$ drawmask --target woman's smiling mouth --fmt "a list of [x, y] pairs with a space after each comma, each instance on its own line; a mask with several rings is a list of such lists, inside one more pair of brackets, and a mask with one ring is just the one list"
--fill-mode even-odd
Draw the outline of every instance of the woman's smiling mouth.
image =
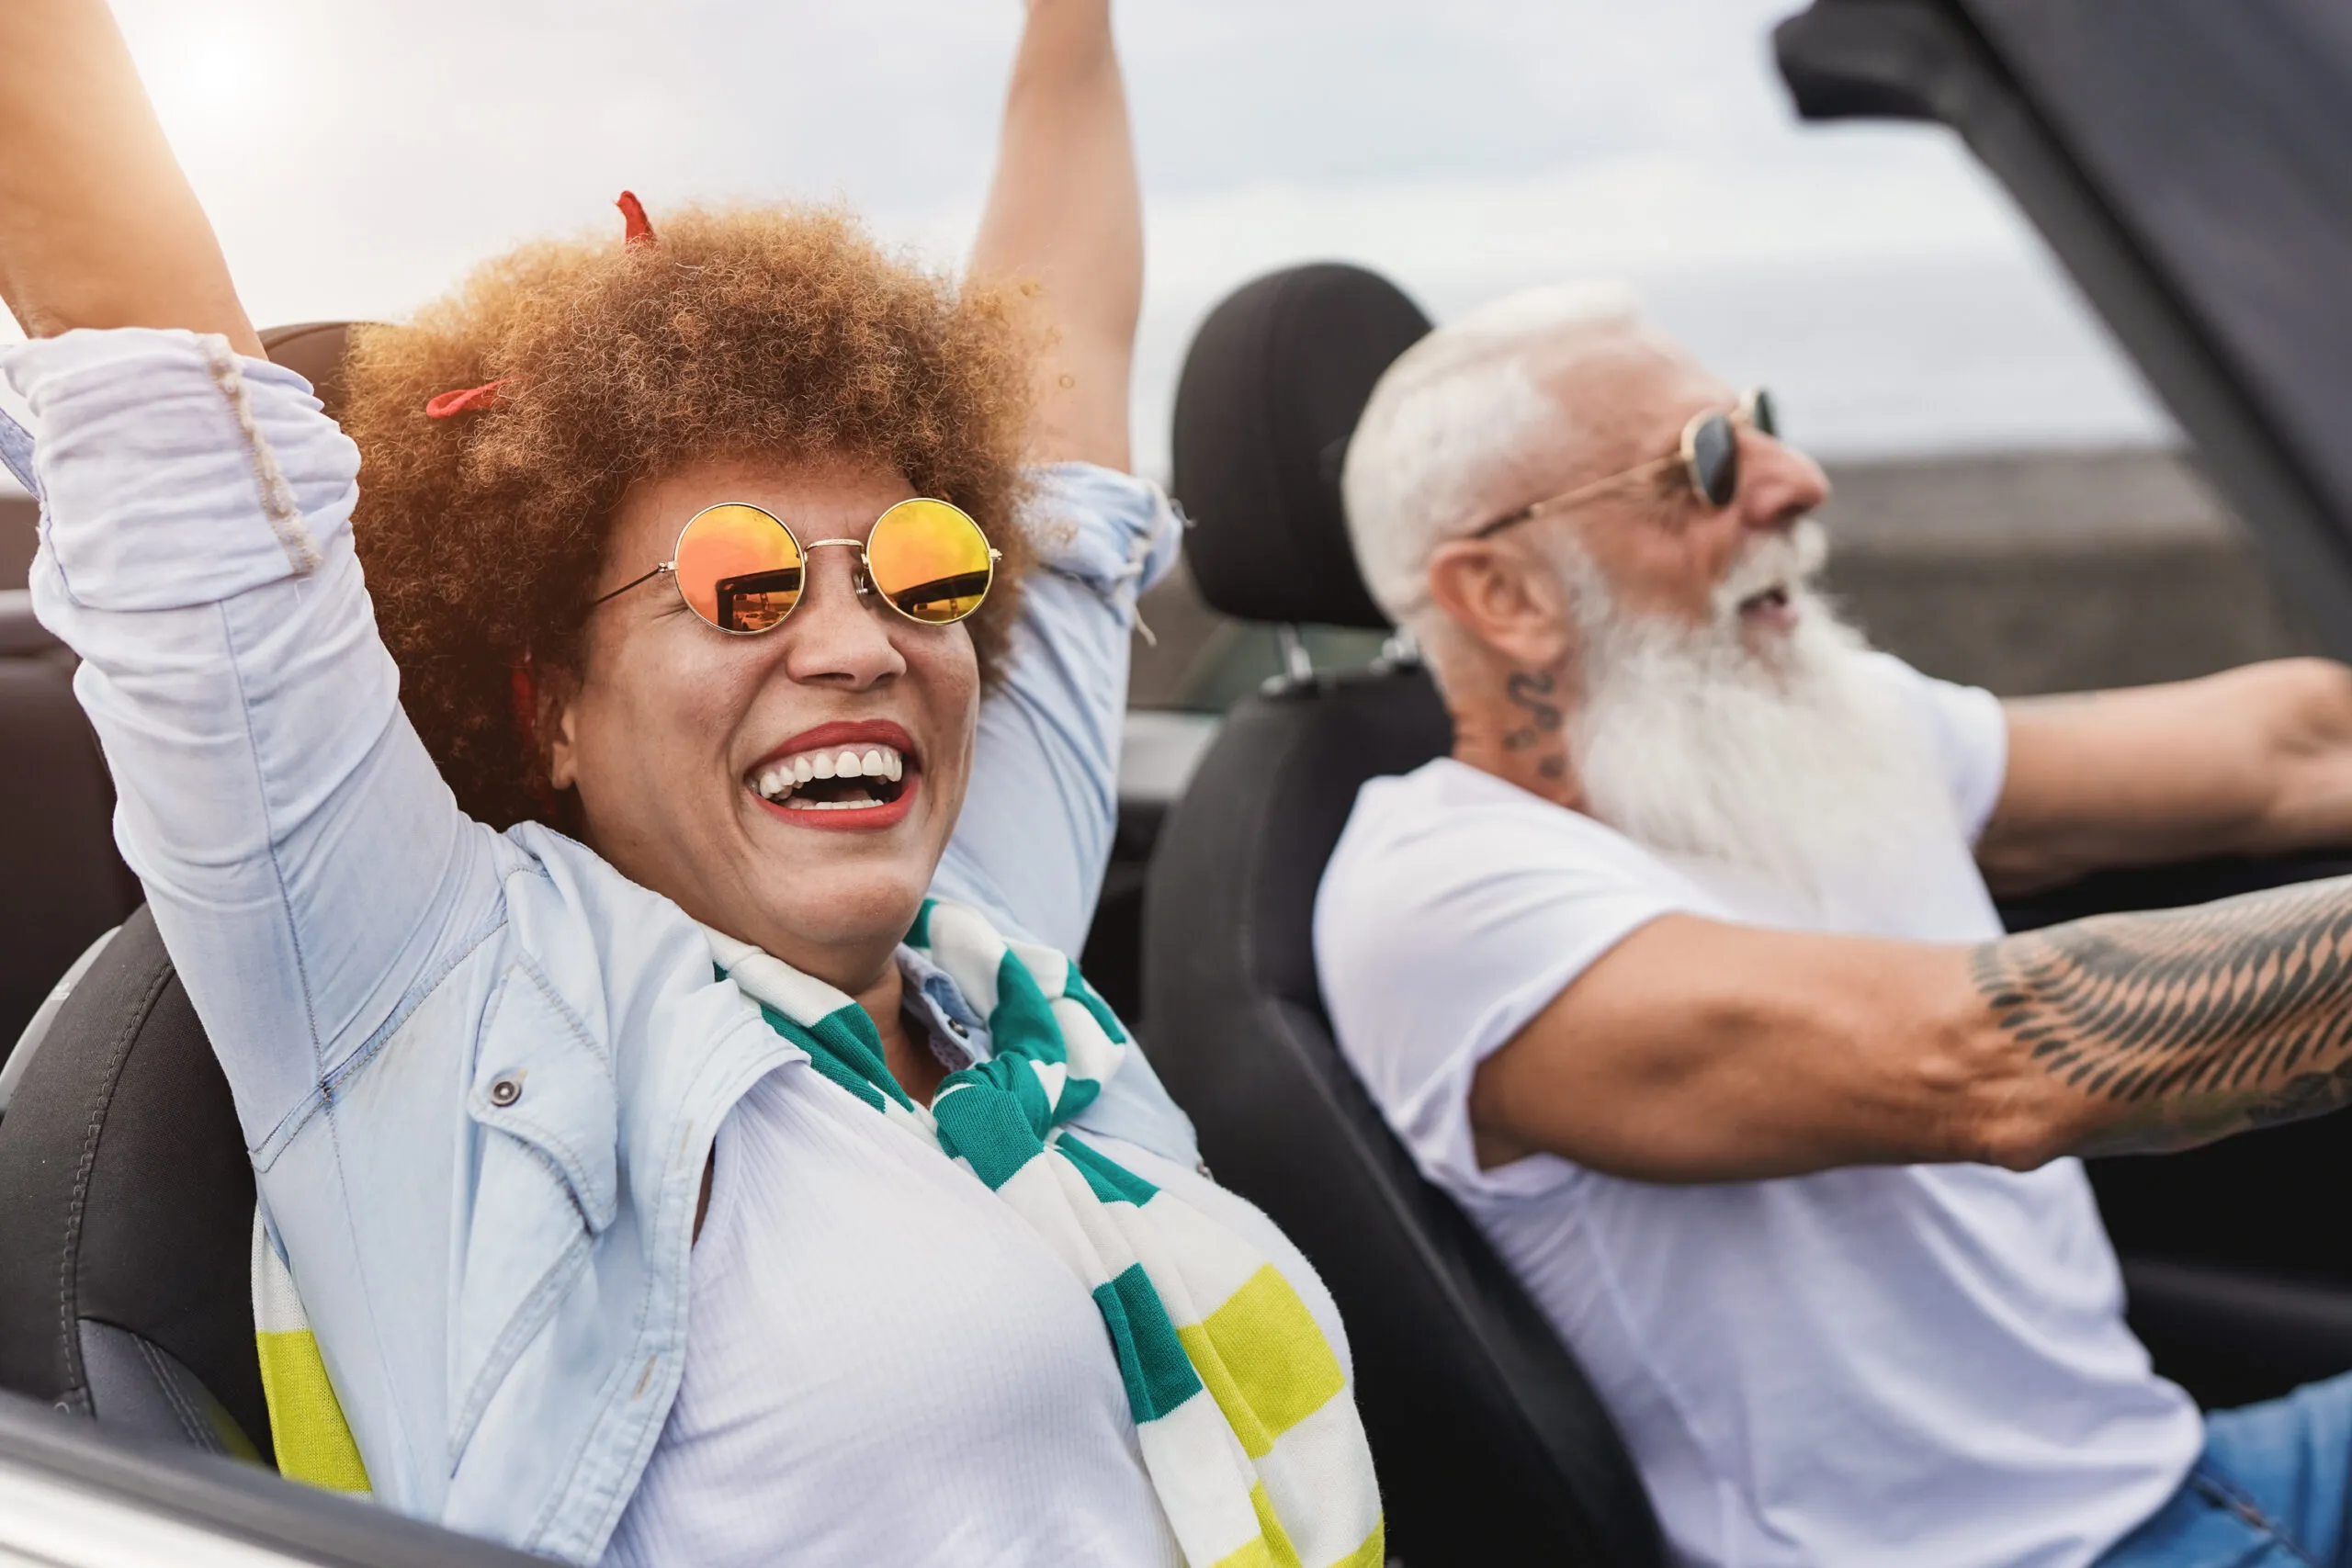
[[905, 818], [921, 782], [920, 761], [910, 737], [898, 724], [880, 722], [838, 722], [817, 727], [787, 740], [756, 763], [745, 777], [745, 785], [769, 813], [799, 826], [841, 829], [879, 829]]

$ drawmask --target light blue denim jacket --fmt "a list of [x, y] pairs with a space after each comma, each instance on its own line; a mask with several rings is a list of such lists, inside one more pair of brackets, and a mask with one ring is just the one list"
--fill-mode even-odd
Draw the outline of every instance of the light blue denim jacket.
[[[81, 332], [11, 350], [5, 371], [34, 409], [43, 535], [32, 581], [37, 615], [83, 657], [75, 682], [120, 790], [115, 829], [228, 1077], [259, 1182], [379, 1498], [402, 1511], [577, 1562], [598, 1557], [660, 1435], [682, 1372], [693, 1213], [713, 1132], [757, 1077], [797, 1055], [731, 985], [715, 982], [706, 939], [677, 906], [621, 876], [588, 849], [535, 824], [500, 834], [463, 816], [402, 713], [349, 536], [359, 457], [296, 375], [185, 333]], [[1177, 528], [1155, 488], [1102, 469], [1046, 469], [1029, 519], [1046, 565], [1032, 580], [1006, 682], [984, 702], [971, 794], [935, 887], [1066, 951], [1082, 941], [1114, 830], [1116, 761], [1134, 595], [1172, 558]], [[1125, 1071], [1084, 1125], [1193, 1164], [1192, 1130], [1147, 1071]], [[987, 1054], [981, 1021], [940, 974], [912, 971], [935, 1021], [953, 1016]], [[0, 428], [0, 457], [28, 449], [22, 432]], [[524, 1085], [509, 1105], [488, 1095], [499, 1077]]]

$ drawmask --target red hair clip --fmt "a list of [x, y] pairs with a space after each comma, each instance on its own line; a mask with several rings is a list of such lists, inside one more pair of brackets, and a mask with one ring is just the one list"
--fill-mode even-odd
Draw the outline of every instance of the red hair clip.
[[632, 249], [657, 244], [658, 239], [639, 198], [631, 191], [624, 190], [617, 198], [616, 204], [625, 217], [625, 247]]
[[427, 417], [437, 420], [449, 418], [470, 410], [493, 406], [497, 402], [500, 391], [509, 378], [502, 378], [480, 386], [447, 391], [432, 398], [424, 408]]
[[[426, 403], [424, 412], [431, 419], [447, 419], [469, 411], [495, 406], [501, 389], [509, 378], [503, 378], [477, 387], [455, 389], [436, 395]], [[625, 219], [625, 246], [630, 250], [658, 244], [658, 237], [639, 197], [631, 191], [624, 190], [615, 202]]]

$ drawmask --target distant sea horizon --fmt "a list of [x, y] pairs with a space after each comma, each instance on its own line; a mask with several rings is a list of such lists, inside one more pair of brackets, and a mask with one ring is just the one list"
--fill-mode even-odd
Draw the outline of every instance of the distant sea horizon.
[[[1623, 274], [1652, 320], [1736, 385], [1766, 384], [1773, 389], [1789, 438], [1827, 460], [2179, 445], [2183, 437], [2065, 277], [2040, 254], [2008, 252], [1943, 257], [1873, 257], [1844, 265], [1780, 259], [1739, 268], [1651, 269]], [[1204, 313], [1245, 276], [1209, 290], [1169, 289], [1148, 294], [1138, 340], [1134, 429], [1138, 471], [1167, 479], [1169, 425], [1182, 355]], [[1555, 279], [1467, 267], [1396, 280], [1440, 321], [1500, 295]], [[24, 419], [22, 401], [0, 386], [0, 407]], [[0, 472], [0, 495], [21, 492]]]
[[[1845, 460], [2028, 451], [2179, 446], [2182, 434], [2064, 276], [2039, 254], [2014, 253], [1946, 258], [1873, 259], [1844, 265], [1778, 261], [1744, 268], [1623, 273], [1650, 319], [1736, 386], [1770, 386], [1789, 438], [1824, 459]], [[1208, 299], [1149, 300], [1139, 337], [1135, 430], [1138, 468], [1165, 477], [1175, 381], [1192, 334], [1221, 293]], [[1462, 273], [1396, 280], [1440, 321], [1497, 297], [1556, 278]]]

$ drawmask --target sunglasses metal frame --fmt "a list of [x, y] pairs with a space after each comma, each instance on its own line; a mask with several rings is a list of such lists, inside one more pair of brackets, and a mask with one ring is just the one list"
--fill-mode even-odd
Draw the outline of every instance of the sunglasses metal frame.
[[949, 508], [970, 526], [988, 552], [989, 580], [970, 609], [948, 621], [928, 621], [904, 609], [874, 584], [866, 558], [866, 541], [848, 536], [815, 540], [804, 545], [786, 522], [763, 507], [749, 502], [720, 502], [700, 509], [681, 526], [669, 560], [659, 563], [643, 574], [591, 601], [588, 609], [594, 608], [663, 573], [670, 573], [690, 612], [706, 626], [727, 636], [756, 637], [782, 626], [797, 609], [802, 593], [797, 592], [792, 605], [768, 626], [741, 630], [718, 624], [695, 610], [675, 578], [676, 561], [687, 534], [702, 517], [721, 508], [742, 507], [767, 518], [784, 533], [804, 563], [814, 549], [844, 546], [859, 552], [854, 588], [861, 597], [876, 596], [911, 624], [927, 626], [951, 626], [969, 617], [991, 592], [996, 563], [1003, 558], [1001, 551], [987, 543], [985, 531], [961, 508], [934, 497], [912, 497], [894, 503], [874, 520], [876, 526], [899, 508], [917, 500]]
[[1733, 454], [1732, 494], [1717, 503], [1708, 496], [1698, 463], [1697, 445], [1702, 429], [1713, 420], [1757, 429], [1767, 434], [1777, 434], [1768, 389], [1758, 385], [1744, 391], [1732, 411], [1708, 410], [1692, 415], [1682, 429], [1676, 452], [1611, 474], [1541, 501], [1476, 528], [1465, 537], [1481, 540], [1514, 525], [1566, 510], [1626, 483], [1651, 479], [1679, 467], [1693, 494], [1714, 511], [1728, 506], [1737, 493], [1736, 446]]

